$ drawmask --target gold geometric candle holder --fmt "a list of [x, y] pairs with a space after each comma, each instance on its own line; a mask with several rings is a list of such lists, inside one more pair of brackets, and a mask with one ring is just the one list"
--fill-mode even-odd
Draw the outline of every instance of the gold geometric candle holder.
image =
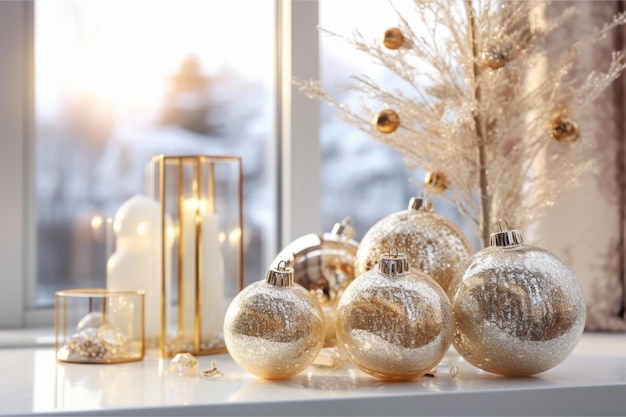
[[118, 363], [142, 360], [144, 355], [144, 291], [112, 291], [104, 289], [72, 289], [55, 292], [55, 351], [57, 361], [80, 363]]
[[226, 351], [223, 335], [224, 314], [230, 302], [243, 287], [242, 190], [242, 169], [240, 157], [195, 155], [187, 156], [160, 156], [153, 157], [149, 170], [151, 189], [160, 206], [160, 229], [167, 231], [160, 234], [161, 240], [160, 273], [162, 292], [160, 355], [169, 357], [181, 352], [196, 354], [220, 353]]

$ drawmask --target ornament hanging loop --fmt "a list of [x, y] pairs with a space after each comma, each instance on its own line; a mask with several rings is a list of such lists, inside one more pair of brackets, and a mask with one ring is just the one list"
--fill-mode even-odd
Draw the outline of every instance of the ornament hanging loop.
[[286, 267], [287, 263], [282, 259], [275, 268], [268, 269], [266, 277], [266, 282], [269, 284], [281, 287], [291, 286], [295, 283], [294, 272], [293, 268]]
[[411, 198], [408, 206], [408, 210], [422, 210], [428, 212], [433, 212], [433, 204], [432, 200], [425, 196], [422, 195], [418, 197], [413, 197]]
[[[521, 234], [519, 230], [509, 230], [508, 222], [504, 219], [499, 219], [498, 224], [500, 231], [495, 233], [492, 233], [490, 237], [490, 245], [498, 247], [507, 247], [519, 245], [523, 244], [523, 240]], [[503, 228], [503, 223], [504, 225], [504, 231]]]
[[346, 216], [340, 223], [336, 223], [332, 228], [331, 233], [337, 235], [350, 239], [354, 236], [355, 232], [352, 218], [350, 216]]
[[403, 274], [409, 271], [409, 266], [407, 256], [398, 252], [398, 248], [394, 245], [391, 245], [388, 250], [388, 253], [384, 254], [380, 257], [379, 263], [379, 267], [380, 271], [384, 274], [393, 276], [396, 275]]

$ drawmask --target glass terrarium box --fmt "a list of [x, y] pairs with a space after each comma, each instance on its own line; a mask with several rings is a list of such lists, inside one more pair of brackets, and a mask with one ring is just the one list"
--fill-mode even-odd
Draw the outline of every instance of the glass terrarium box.
[[144, 291], [111, 291], [104, 289], [73, 289], [55, 292], [55, 345], [56, 359], [63, 362], [84, 363], [116, 363], [142, 360], [144, 355]]

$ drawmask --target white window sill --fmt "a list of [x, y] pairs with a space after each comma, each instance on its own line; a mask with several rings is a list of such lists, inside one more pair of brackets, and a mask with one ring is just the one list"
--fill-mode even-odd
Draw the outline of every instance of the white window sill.
[[0, 415], [145, 415], [158, 416], [183, 415], [510, 415], [622, 415], [626, 409], [626, 334], [585, 334], [574, 353], [560, 365], [533, 378], [505, 378], [483, 373], [461, 360], [457, 376], [452, 377], [448, 370], [457, 357], [446, 357], [435, 377], [423, 377], [409, 383], [382, 383], [348, 365], [335, 369], [313, 367], [290, 380], [281, 382], [263, 381], [244, 372], [236, 366], [227, 354], [199, 357], [201, 369], [209, 367], [214, 359], [225, 376], [211, 379], [179, 376], [168, 372], [169, 361], [150, 352], [142, 362], [112, 365], [94, 365], [59, 363], [55, 361], [53, 347], [7, 348], [0, 350], [2, 361], [0, 384]]
[[[14, 330], [0, 330], [0, 349], [10, 348], [29, 347], [33, 347], [54, 346], [54, 329], [49, 327], [43, 328], [24, 329]], [[1, 349], [0, 354], [2, 353]]]

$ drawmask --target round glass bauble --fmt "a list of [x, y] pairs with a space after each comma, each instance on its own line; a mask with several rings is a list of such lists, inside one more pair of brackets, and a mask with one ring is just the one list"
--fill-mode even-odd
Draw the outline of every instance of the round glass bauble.
[[321, 234], [307, 234], [290, 243], [277, 255], [272, 264], [276, 266], [281, 262], [286, 262], [286, 267], [294, 269], [295, 282], [311, 292], [320, 304], [325, 315], [327, 328], [325, 346], [334, 346], [336, 342], [335, 319], [336, 305], [344, 290], [355, 279], [354, 266], [358, 244], [353, 238], [354, 232], [349, 216], [340, 223], [336, 223], [330, 232]]
[[432, 204], [429, 199], [412, 198], [408, 209], [385, 217], [371, 227], [362, 238], [357, 252], [355, 264], [355, 275], [360, 275], [376, 266], [381, 255], [393, 246], [404, 252], [409, 260], [409, 264], [412, 270], [424, 272], [432, 278], [450, 295], [453, 284], [460, 274], [464, 265], [471, 253], [471, 248], [467, 239], [459, 229], [450, 221], [432, 212]]
[[425, 274], [418, 271], [412, 273], [407, 270], [385, 271], [381, 268], [375, 268], [356, 278], [344, 293], [338, 305], [336, 321], [338, 344], [352, 363], [358, 368], [371, 375], [384, 380], [409, 380], [424, 375], [435, 367], [447, 352], [452, 338], [452, 319], [450, 303], [447, 296], [438, 284]]
[[275, 258], [271, 265], [277, 266], [280, 262], [285, 262], [287, 268], [293, 268], [295, 281], [311, 292], [322, 306], [335, 306], [341, 295], [350, 282], [355, 278], [354, 265], [356, 254], [359, 244], [353, 238], [354, 230], [350, 223], [351, 219], [347, 218], [340, 223], [336, 223], [330, 233], [304, 235], [285, 246]]
[[225, 315], [224, 328], [225, 343], [232, 358], [241, 368], [261, 378], [275, 380], [290, 378], [308, 367], [315, 359], [323, 346], [325, 333], [324, 317], [319, 304], [305, 288], [293, 282], [293, 270], [270, 269], [266, 280], [256, 282], [245, 288], [233, 299]]
[[[455, 326], [454, 347], [471, 364], [486, 371], [507, 376], [528, 376], [545, 371], [562, 362], [572, 351], [578, 342], [584, 329], [586, 312], [583, 294], [579, 283], [570, 268], [556, 256], [542, 248], [521, 243], [521, 236], [514, 232], [513, 236], [500, 234], [505, 240], [496, 241], [492, 234], [492, 245], [475, 254], [471, 259], [457, 286], [453, 299], [453, 311]], [[516, 237], [512, 242], [510, 236]]]

